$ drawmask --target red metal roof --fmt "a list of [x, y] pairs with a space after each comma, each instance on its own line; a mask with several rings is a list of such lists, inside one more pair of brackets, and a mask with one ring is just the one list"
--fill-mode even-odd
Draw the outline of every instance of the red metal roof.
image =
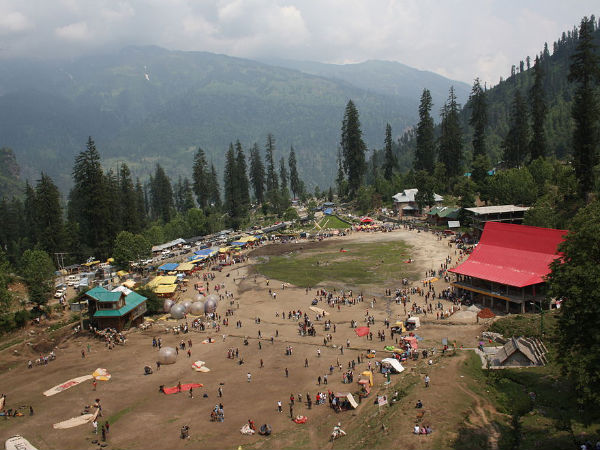
[[517, 287], [522, 287], [544, 282], [543, 277], [550, 272], [549, 264], [558, 257], [557, 250], [558, 244], [563, 241], [568, 231], [512, 224], [492, 222], [487, 222], [485, 226], [479, 243], [466, 261], [455, 268], [448, 270], [454, 273]]

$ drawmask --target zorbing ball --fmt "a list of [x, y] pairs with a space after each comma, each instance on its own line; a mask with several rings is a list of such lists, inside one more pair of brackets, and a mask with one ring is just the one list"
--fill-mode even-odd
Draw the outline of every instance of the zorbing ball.
[[209, 297], [205, 303], [204, 304], [204, 309], [205, 313], [214, 313], [216, 310], [217, 306], [217, 302], [213, 299]]
[[181, 319], [185, 316], [186, 310], [185, 306], [182, 304], [176, 304], [171, 308], [170, 313], [171, 317], [175, 319]]
[[175, 348], [171, 347], [164, 347], [159, 350], [157, 360], [161, 364], [175, 364], [177, 357], [177, 353]]
[[186, 312], [189, 312], [192, 304], [192, 302], [188, 300], [187, 300], [182, 303], [182, 304], [185, 308]]
[[200, 294], [197, 294], [195, 301], [198, 302], [204, 301], [205, 297], [203, 294], [199, 293]]
[[218, 303], [219, 299], [219, 296], [215, 294], [212, 294], [208, 296], [208, 299], [212, 299], [215, 303]]
[[170, 299], [166, 299], [164, 302], [163, 307], [164, 312], [168, 313], [173, 305], [174, 305], [174, 301]]
[[190, 313], [193, 315], [202, 315], [204, 312], [204, 302], [201, 301], [197, 301], [193, 303], [192, 304], [190, 308]]

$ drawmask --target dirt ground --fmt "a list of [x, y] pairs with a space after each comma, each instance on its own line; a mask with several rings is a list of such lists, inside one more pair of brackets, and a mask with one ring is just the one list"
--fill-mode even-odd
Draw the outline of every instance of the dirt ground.
[[[338, 309], [325, 306], [336, 329], [331, 343], [323, 346], [323, 322], [317, 322], [317, 337], [300, 337], [296, 321], [281, 318], [281, 313], [301, 309], [314, 318], [315, 314], [308, 309], [316, 292], [282, 286], [281, 281], [267, 279], [248, 270], [255, 261], [251, 258], [247, 263], [226, 267], [213, 283], [223, 283], [226, 290], [234, 294], [233, 305], [223, 299], [217, 310], [224, 318], [227, 307], [235, 309], [229, 325], [220, 331], [192, 332], [176, 336], [164, 330], [174, 322], [157, 322], [150, 330], [129, 332], [127, 344], [111, 350], [87, 334], [66, 339], [56, 349], [57, 359], [44, 366], [27, 369], [26, 361], [39, 356], [25, 344], [0, 352], [3, 370], [0, 374], [0, 393], [7, 393], [7, 407], [33, 405], [35, 415], [0, 420], [0, 441], [19, 433], [39, 448], [97, 448], [91, 424], [64, 430], [54, 430], [51, 424], [78, 416], [85, 405], [91, 405], [96, 397], [101, 399], [104, 420], [110, 419], [109, 448], [236, 448], [240, 445], [261, 448], [330, 448], [329, 435], [334, 424], [340, 421], [347, 431], [361, 421], [361, 411], [366, 411], [365, 401], [356, 411], [336, 414], [326, 405], [314, 406], [309, 411], [306, 404], [294, 404], [293, 415], [308, 415], [308, 424], [298, 425], [290, 421], [289, 394], [315, 395], [319, 391], [356, 391], [356, 385], [344, 385], [337, 361], [346, 369], [349, 362], [373, 347], [384, 358], [383, 346], [391, 344], [388, 329], [386, 342], [378, 342], [376, 332], [383, 329], [383, 320], [405, 318], [402, 306], [384, 298], [384, 289], [400, 287], [400, 280], [387, 286], [362, 286], [366, 298], [363, 303]], [[446, 442], [452, 432], [476, 402], [455, 385], [460, 383], [459, 369], [461, 355], [455, 358], [436, 358], [434, 365], [424, 368], [425, 361], [407, 362], [407, 372], [391, 377], [396, 380], [408, 373], [421, 378], [425, 369], [432, 377], [432, 386], [426, 390], [420, 381], [402, 402], [407, 413], [397, 416], [393, 436], [387, 441], [403, 448], [431, 448], [433, 442]], [[389, 233], [357, 233], [324, 241], [328, 246], [330, 242], [403, 240], [412, 246], [412, 259], [424, 279], [426, 269], [437, 269], [449, 254], [456, 263], [455, 248], [450, 248], [446, 239], [439, 241], [433, 234], [400, 230]], [[465, 347], [475, 347], [483, 326], [474, 323], [474, 318], [457, 323], [421, 317], [423, 325], [416, 333], [422, 337], [421, 348], [441, 348], [442, 337]], [[193, 341], [192, 358], [180, 351], [177, 362], [145, 377], [143, 369], [146, 364], [155, 367], [157, 349], [152, 347], [152, 336], [162, 337], [163, 346], [175, 346], [181, 339]], [[108, 369], [113, 378], [108, 382], [98, 382], [97, 392], [88, 381], [51, 397], [42, 396], [42, 392], [68, 379], [92, 373], [98, 366]], [[433, 436], [413, 436], [414, 402], [418, 397], [424, 401], [429, 419], [437, 434]], [[373, 342], [357, 336], [349, 326], [352, 319], [364, 323], [367, 308], [376, 318]], [[239, 429], [249, 420], [272, 425], [274, 432], [270, 438], [240, 435]], [[178, 381], [202, 383], [205, 387], [196, 389], [192, 398], [186, 393], [165, 395], [158, 392], [159, 385], [174, 386]], [[220, 402], [224, 405], [225, 423], [210, 422], [210, 411]], [[197, 360], [205, 361], [211, 371], [207, 373], [194, 372], [190, 365]], [[385, 381], [381, 374], [375, 374], [375, 388], [368, 400], [373, 400]], [[329, 373], [331, 364], [335, 367], [327, 386], [317, 386], [317, 377]], [[227, 348], [238, 348], [243, 363], [227, 358]], [[179, 430], [184, 423], [190, 426], [190, 440], [179, 440]], [[262, 248], [261, 253], [288, 251], [284, 246], [276, 244]], [[368, 359], [355, 369], [355, 375], [367, 369]], [[209, 336], [217, 339], [213, 345], [200, 343]], [[194, 294], [191, 288], [180, 299], [192, 299]], [[84, 359], [80, 352], [90, 344], [91, 350]], [[276, 301], [268, 293], [268, 288], [278, 292]], [[292, 356], [286, 356], [285, 347], [293, 346]], [[424, 305], [423, 297], [413, 296], [412, 300]], [[219, 385], [223, 387], [223, 398], [216, 396]], [[283, 412], [277, 412], [277, 400], [283, 403]], [[436, 291], [444, 287], [443, 281], [437, 281]], [[340, 351], [349, 338], [351, 347]], [[243, 344], [244, 336], [249, 336], [249, 346]], [[237, 320], [242, 320], [242, 328], [235, 328]], [[263, 334], [259, 349], [258, 330]], [[252, 376], [251, 382], [246, 381], [248, 371]], [[376, 300], [373, 308], [370, 302], [374, 296]]]

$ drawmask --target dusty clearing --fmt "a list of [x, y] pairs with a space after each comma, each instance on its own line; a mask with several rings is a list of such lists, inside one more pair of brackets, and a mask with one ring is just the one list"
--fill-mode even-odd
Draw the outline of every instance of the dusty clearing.
[[[442, 357], [438, 352], [431, 367], [423, 360], [407, 362], [405, 373], [392, 376], [392, 384], [385, 388], [382, 374], [375, 374], [373, 393], [355, 411], [336, 414], [326, 405], [314, 406], [309, 411], [305, 401], [307, 392], [313, 397], [319, 391], [357, 391], [357, 385], [343, 384], [338, 362], [346, 369], [350, 361], [371, 348], [383, 356], [383, 346], [391, 344], [388, 330], [386, 342], [377, 341], [377, 331], [384, 329], [383, 320], [388, 317], [392, 322], [405, 317], [403, 307], [385, 299], [383, 287], [400, 287], [400, 280], [388, 286], [362, 286], [366, 299], [363, 303], [334, 309], [319, 303], [331, 313], [328, 317], [336, 326], [332, 342], [325, 347], [323, 343], [324, 330], [321, 322], [317, 322], [317, 337], [300, 337], [296, 321], [281, 318], [282, 312], [305, 309], [314, 320], [315, 314], [308, 309], [316, 291], [291, 287], [282, 288], [282, 280], [267, 280], [248, 271], [253, 262], [227, 267], [215, 280], [235, 295], [235, 302], [220, 301], [218, 311], [224, 318], [227, 307], [235, 309], [229, 325], [220, 331], [194, 332], [177, 336], [165, 332], [164, 327], [174, 323], [158, 322], [151, 330], [130, 332], [127, 344], [108, 351], [103, 344], [87, 335], [68, 339], [59, 344], [56, 361], [28, 370], [25, 362], [40, 355], [25, 344], [1, 352], [0, 392], [7, 394], [7, 407], [34, 405], [35, 415], [0, 420], [0, 441], [19, 433], [39, 448], [97, 448], [91, 424], [65, 430], [53, 430], [52, 424], [79, 415], [85, 405], [91, 405], [96, 397], [101, 399], [104, 416], [100, 421], [110, 419], [109, 448], [235, 448], [239, 446], [261, 448], [330, 448], [329, 435], [334, 424], [340, 421], [349, 435], [335, 443], [335, 447], [449, 448], [454, 432], [469, 414], [488, 408], [461, 387], [460, 366], [464, 354]], [[379, 242], [401, 239], [410, 245], [415, 270], [425, 276], [426, 269], [437, 269], [449, 254], [456, 260], [454, 248], [430, 234], [403, 230], [389, 233], [357, 233], [319, 243], [269, 245], [254, 251], [253, 256], [280, 254], [298, 249], [339, 248], [346, 242]], [[424, 340], [420, 342], [421, 348], [441, 347], [442, 337], [466, 347], [475, 347], [482, 328], [471, 321], [455, 324], [422, 317], [424, 324], [417, 332]], [[152, 336], [161, 336], [164, 346], [174, 346], [182, 339], [193, 341], [192, 358], [181, 352], [176, 363], [144, 377], [143, 368], [147, 364], [155, 368], [156, 350], [151, 344]], [[95, 393], [90, 382], [72, 388], [51, 397], [44, 397], [41, 392], [69, 379], [91, 373], [98, 367], [108, 368], [113, 377], [110, 382], [99, 382]], [[435, 429], [433, 436], [415, 436], [411, 434], [415, 419], [414, 401], [421, 399], [425, 406], [424, 421]], [[352, 319], [364, 323], [366, 309], [376, 318], [373, 342], [357, 336], [349, 325]], [[174, 386], [178, 381], [203, 383], [204, 387], [195, 390], [193, 399], [185, 393], [166, 396], [158, 392], [159, 385]], [[378, 392], [390, 394], [401, 387], [407, 395], [379, 416], [374, 400]], [[269, 437], [240, 435], [239, 429], [249, 420], [272, 425], [274, 433]], [[294, 404], [294, 415], [308, 415], [308, 424], [298, 425], [290, 420], [289, 397], [302, 393], [304, 404]], [[220, 401], [224, 405], [225, 423], [210, 422], [210, 412]], [[211, 370], [207, 373], [193, 372], [191, 363], [202, 359]], [[326, 386], [317, 386], [317, 377], [329, 374], [331, 365], [336, 366]], [[190, 440], [179, 440], [179, 430], [183, 424], [190, 425]], [[227, 358], [227, 348], [237, 348], [244, 363]], [[425, 390], [422, 379], [426, 372], [431, 376], [431, 387]], [[357, 375], [368, 367], [368, 359], [354, 369]], [[342, 355], [338, 346], [344, 346], [348, 338], [351, 346]], [[82, 360], [81, 352], [89, 344], [92, 351]], [[201, 344], [209, 335], [217, 340], [215, 344]], [[423, 297], [412, 296], [411, 300], [424, 305]], [[267, 293], [270, 288], [278, 293], [276, 301]], [[293, 346], [292, 356], [286, 356], [285, 347]], [[283, 413], [277, 412], [277, 401], [283, 402]], [[216, 396], [219, 385], [223, 387], [223, 398]], [[181, 299], [194, 297], [191, 288]], [[243, 344], [244, 336], [249, 336], [249, 346]], [[436, 291], [446, 287], [439, 280]], [[238, 320], [242, 320], [243, 328], [235, 328]], [[247, 382], [247, 372], [252, 373], [252, 382]], [[258, 330], [263, 334], [259, 349]], [[485, 411], [479, 415], [484, 426]], [[373, 297], [377, 300], [372, 308], [370, 302]], [[306, 358], [310, 367], [304, 368]]]

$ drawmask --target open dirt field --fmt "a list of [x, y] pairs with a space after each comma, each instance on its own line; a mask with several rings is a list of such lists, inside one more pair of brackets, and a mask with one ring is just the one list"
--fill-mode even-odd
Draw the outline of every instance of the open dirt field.
[[[7, 393], [7, 408], [32, 404], [35, 415], [0, 420], [0, 442], [15, 434], [23, 435], [39, 448], [97, 448], [91, 424], [64, 430], [53, 430], [52, 424], [79, 415], [85, 405], [92, 405], [96, 397], [101, 399], [104, 414], [99, 423], [110, 420], [108, 446], [118, 448], [235, 448], [239, 446], [261, 448], [331, 448], [328, 438], [334, 424], [340, 421], [349, 435], [334, 444], [343, 447], [447, 448], [453, 432], [477, 402], [462, 390], [460, 373], [461, 351], [454, 357], [435, 357], [431, 367], [425, 361], [407, 362], [405, 373], [392, 376], [392, 387], [404, 378], [414, 384], [393, 411], [393, 421], [379, 441], [362, 441], [350, 433], [364, 429], [367, 417], [377, 423], [377, 408], [372, 404], [378, 392], [392, 394], [381, 374], [375, 374], [373, 393], [355, 411], [336, 414], [325, 403], [308, 410], [305, 400], [308, 392], [313, 398], [318, 391], [357, 391], [357, 385], [343, 384], [338, 361], [346, 371], [349, 362], [373, 347], [384, 358], [383, 346], [392, 344], [387, 329], [385, 342], [377, 341], [377, 330], [384, 330], [383, 319], [405, 319], [403, 307], [384, 297], [384, 289], [400, 287], [400, 279], [385, 286], [361, 286], [366, 298], [364, 302], [338, 309], [318, 304], [330, 313], [327, 317], [337, 326], [332, 341], [325, 347], [323, 322], [316, 322], [317, 337], [300, 337], [296, 320], [287, 320], [287, 312], [300, 309], [314, 319], [315, 314], [308, 309], [318, 286], [309, 291], [291, 286], [283, 289], [281, 280], [268, 280], [249, 269], [254, 262], [252, 257], [247, 263], [226, 267], [211, 284], [222, 283], [234, 296], [233, 305], [222, 299], [217, 310], [224, 319], [226, 308], [234, 308], [228, 328], [176, 335], [163, 331], [174, 322], [157, 322], [150, 330], [129, 332], [127, 344], [111, 350], [86, 334], [64, 340], [56, 350], [57, 359], [44, 366], [27, 369], [26, 361], [40, 355], [24, 345], [0, 352], [3, 370], [0, 374], [0, 393]], [[449, 254], [456, 263], [455, 248], [431, 234], [401, 230], [389, 233], [356, 233], [318, 243], [274, 244], [258, 249], [257, 254], [275, 254], [291, 250], [295, 247], [341, 246], [346, 242], [366, 242], [403, 240], [412, 247], [410, 251], [415, 270], [423, 279], [427, 269], [437, 269]], [[424, 324], [416, 333], [422, 337], [420, 348], [441, 348], [442, 337], [465, 347], [475, 347], [482, 325], [476, 325], [474, 316], [460, 321], [438, 321], [421, 317]], [[191, 358], [181, 351], [177, 361], [145, 377], [143, 369], [146, 364], [155, 367], [157, 349], [152, 347], [152, 336], [162, 337], [163, 346], [175, 346], [181, 339], [193, 341]], [[114, 378], [108, 382], [99, 382], [95, 393], [90, 380], [49, 398], [41, 392], [69, 379], [92, 373], [98, 367], [107, 368]], [[416, 398], [424, 401], [427, 421], [436, 432], [431, 436], [412, 436]], [[350, 327], [351, 319], [363, 324], [367, 308], [375, 318], [373, 342], [358, 337]], [[273, 425], [273, 434], [269, 437], [240, 435], [239, 429], [249, 420]], [[157, 392], [160, 385], [173, 386], [180, 383], [202, 383], [205, 387], [194, 390], [194, 399], [186, 393], [167, 395]], [[303, 394], [304, 404], [294, 403], [293, 415], [308, 415], [308, 423], [299, 426], [290, 420], [289, 397]], [[210, 422], [210, 412], [217, 403], [224, 403], [224, 423]], [[194, 372], [190, 365], [197, 360], [205, 361], [211, 371], [207, 373]], [[179, 440], [179, 430], [184, 423], [190, 426], [190, 440]], [[329, 374], [331, 364], [334, 368], [327, 386], [318, 386], [317, 377]], [[239, 359], [227, 359], [227, 348], [239, 348]], [[431, 377], [431, 388], [424, 389], [422, 379], [426, 371]], [[368, 367], [368, 359], [355, 369], [355, 377]], [[423, 297], [413, 296], [410, 300], [424, 306]], [[91, 350], [84, 359], [80, 355], [89, 343]], [[216, 338], [215, 344], [201, 344], [208, 337]], [[180, 299], [193, 298], [191, 288]], [[269, 288], [277, 292], [276, 301], [268, 294]], [[277, 400], [283, 403], [283, 412], [277, 412]], [[293, 354], [286, 357], [285, 350], [291, 344]], [[217, 396], [218, 386], [223, 387], [223, 398]], [[436, 291], [445, 287], [442, 281], [437, 281]], [[340, 351], [349, 338], [351, 347]], [[243, 344], [244, 336], [249, 336], [249, 346]], [[242, 328], [236, 328], [237, 320], [242, 320]], [[259, 347], [258, 330], [263, 334]], [[246, 381], [248, 371], [252, 376], [251, 382]]]

